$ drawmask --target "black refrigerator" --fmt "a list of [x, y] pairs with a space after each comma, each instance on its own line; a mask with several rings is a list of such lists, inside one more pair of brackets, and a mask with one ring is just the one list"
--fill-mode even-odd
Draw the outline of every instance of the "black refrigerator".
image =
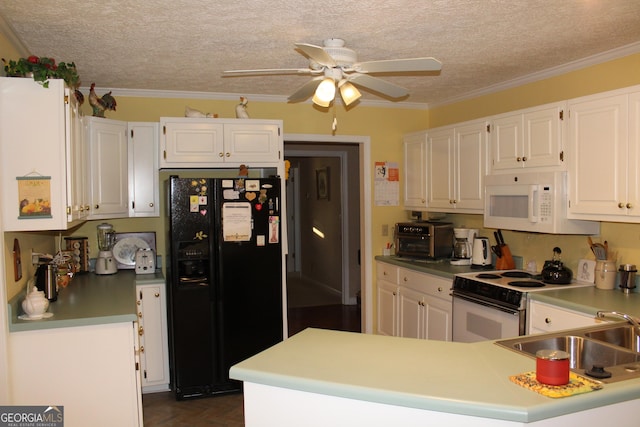
[[280, 226], [281, 182], [279, 178], [182, 178], [172, 175], [167, 182], [167, 244], [168, 310], [171, 386], [178, 400], [241, 391], [242, 384], [229, 378], [229, 367], [283, 340], [283, 294], [281, 230]]

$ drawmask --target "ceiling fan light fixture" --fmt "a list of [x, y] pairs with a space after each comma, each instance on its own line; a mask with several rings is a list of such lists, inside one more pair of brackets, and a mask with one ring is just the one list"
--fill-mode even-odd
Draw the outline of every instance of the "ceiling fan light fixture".
[[325, 78], [318, 86], [312, 99], [314, 103], [322, 107], [328, 107], [335, 97], [336, 86], [334, 78]]
[[346, 106], [348, 106], [352, 103], [358, 100], [361, 96], [361, 94], [355, 86], [346, 80], [342, 80], [339, 84], [340, 93], [343, 101]]

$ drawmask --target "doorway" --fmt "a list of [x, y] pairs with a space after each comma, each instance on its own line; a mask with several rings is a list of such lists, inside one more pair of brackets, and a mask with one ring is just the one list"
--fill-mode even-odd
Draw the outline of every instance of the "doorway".
[[[321, 305], [333, 300], [344, 307], [357, 308], [362, 331], [367, 331], [370, 314], [361, 309], [366, 303], [368, 294], [363, 279], [368, 275], [366, 263], [362, 263], [367, 237], [362, 219], [368, 220], [371, 216], [363, 210], [367, 196], [362, 194], [364, 187], [363, 178], [366, 174], [362, 169], [368, 169], [362, 160], [366, 157], [362, 151], [368, 152], [368, 137], [348, 137], [336, 142], [336, 137], [313, 135], [285, 135], [285, 159], [290, 161], [289, 178], [287, 182], [288, 236], [289, 253], [287, 259], [288, 287], [295, 288], [292, 278], [308, 280], [319, 292], [317, 301], [305, 302], [310, 306]], [[305, 291], [310, 299], [314, 293]]]

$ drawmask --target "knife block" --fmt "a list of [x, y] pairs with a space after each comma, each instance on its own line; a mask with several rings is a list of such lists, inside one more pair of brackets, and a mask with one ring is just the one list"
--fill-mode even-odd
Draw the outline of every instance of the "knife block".
[[507, 244], [502, 244], [500, 248], [502, 256], [496, 259], [496, 270], [506, 270], [515, 269], [515, 263], [509, 248]]

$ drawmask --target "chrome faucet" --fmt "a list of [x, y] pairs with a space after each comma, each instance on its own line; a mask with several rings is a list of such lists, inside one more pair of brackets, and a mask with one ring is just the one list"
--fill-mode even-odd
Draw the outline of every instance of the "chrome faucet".
[[631, 324], [640, 332], [640, 324], [637, 319], [625, 313], [613, 311], [597, 311], [596, 316], [598, 318], [603, 318], [607, 316], [610, 316], [622, 318], [629, 322]]

